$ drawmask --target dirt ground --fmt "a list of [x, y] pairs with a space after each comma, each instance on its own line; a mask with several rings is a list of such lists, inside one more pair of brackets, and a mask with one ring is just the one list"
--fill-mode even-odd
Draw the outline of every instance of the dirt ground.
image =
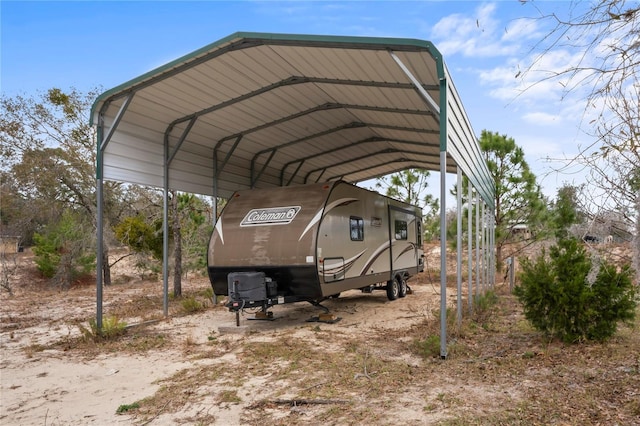
[[308, 304], [300, 303], [273, 307], [274, 321], [256, 321], [251, 314], [241, 316], [241, 327], [236, 327], [234, 315], [212, 301], [207, 277], [188, 277], [183, 284], [184, 298], [170, 301], [169, 318], [162, 316], [162, 283], [156, 279], [141, 279], [124, 263], [113, 268], [114, 284], [104, 289], [104, 318], [117, 317], [129, 325], [121, 337], [99, 341], [86, 337], [90, 319], [96, 317], [95, 283], [91, 278], [66, 290], [52, 289], [37, 276], [30, 252], [19, 254], [20, 273], [14, 277], [13, 294], [0, 293], [0, 403], [0, 424], [7, 425], [149, 425], [310, 425], [411, 424], [468, 425], [640, 425], [640, 334], [637, 327], [621, 326], [613, 339], [603, 344], [566, 345], [545, 339], [525, 322], [520, 308], [500, 276], [495, 286], [496, 302], [477, 306], [472, 315], [468, 313], [465, 280], [462, 293], [463, 321], [457, 325], [455, 308], [457, 299], [455, 278], [451, 278], [446, 297], [450, 311], [446, 360], [439, 356], [439, 312], [440, 296], [437, 246], [427, 250], [427, 271], [409, 281], [414, 294], [389, 302], [384, 291], [364, 294], [354, 290], [322, 303], [342, 320], [332, 324], [307, 321], [322, 312]]

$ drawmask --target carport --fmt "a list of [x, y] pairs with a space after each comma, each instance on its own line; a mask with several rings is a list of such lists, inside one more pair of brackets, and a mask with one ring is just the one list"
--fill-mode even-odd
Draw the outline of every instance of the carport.
[[[294, 185], [340, 179], [355, 183], [411, 168], [421, 168], [440, 172], [441, 230], [441, 252], [446, 250], [446, 173], [458, 173], [458, 220], [461, 224], [461, 177], [469, 178], [469, 199], [488, 212], [493, 209], [494, 185], [466, 113], [440, 52], [428, 41], [407, 39], [252, 33], [237, 32], [101, 94], [92, 107], [92, 124], [97, 127], [98, 271], [103, 267], [103, 181], [112, 180], [164, 188], [164, 251], [163, 272], [165, 316], [168, 309], [168, 190], [174, 190], [226, 198], [239, 189]], [[481, 240], [485, 272], [476, 271], [476, 278], [492, 276], [492, 226], [476, 218], [475, 230], [477, 265]], [[446, 260], [441, 256], [441, 312], [446, 315]], [[97, 325], [102, 328], [102, 273], [97, 274]], [[461, 226], [458, 226], [458, 281], [461, 262]], [[471, 266], [469, 262], [469, 295], [471, 291]], [[447, 355], [443, 338], [442, 356]]]

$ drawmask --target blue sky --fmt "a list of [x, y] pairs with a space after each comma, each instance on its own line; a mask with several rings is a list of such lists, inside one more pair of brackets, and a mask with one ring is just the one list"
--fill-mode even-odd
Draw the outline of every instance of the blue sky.
[[[1, 0], [0, 5], [1, 31], [0, 86], [3, 96], [34, 95], [53, 87], [64, 89], [72, 87], [85, 91], [98, 87], [107, 90], [174, 59], [238, 31], [414, 38], [432, 41], [443, 54], [477, 135], [484, 129], [509, 135], [525, 150], [526, 157], [546, 195], [553, 198], [562, 182], [580, 181], [580, 175], [549, 173], [557, 163], [550, 163], [547, 158], [571, 157], [579, 148], [593, 142], [579, 129], [589, 118], [584, 116], [585, 106], [579, 94], [564, 97], [559, 82], [545, 82], [523, 91], [530, 84], [514, 77], [531, 62], [531, 49], [548, 30], [548, 22], [532, 19], [542, 12], [561, 12], [567, 9], [569, 2], [548, 2], [522, 3], [516, 0], [485, 2], [467, 1], [295, 1], [194, 1], [103, 1], [43, 2]], [[580, 52], [561, 50], [545, 57], [544, 69], [556, 70], [573, 61]]]

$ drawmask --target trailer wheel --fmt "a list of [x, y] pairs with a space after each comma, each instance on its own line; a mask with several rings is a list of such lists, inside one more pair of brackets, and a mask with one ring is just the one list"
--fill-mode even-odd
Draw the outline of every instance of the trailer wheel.
[[387, 294], [388, 299], [392, 301], [397, 299], [399, 296], [399, 285], [398, 280], [395, 279], [388, 281], [386, 286]]
[[405, 278], [401, 276], [399, 276], [395, 279], [397, 279], [399, 283], [399, 290], [398, 297], [403, 298], [407, 295], [407, 282]]

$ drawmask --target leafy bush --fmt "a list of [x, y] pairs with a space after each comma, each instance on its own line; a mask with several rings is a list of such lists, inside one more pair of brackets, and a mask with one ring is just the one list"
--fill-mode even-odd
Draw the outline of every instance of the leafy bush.
[[133, 217], [128, 217], [122, 220], [114, 229], [116, 237], [119, 241], [131, 247], [135, 252], [142, 253], [150, 253], [156, 259], [162, 259], [163, 241], [162, 230], [157, 223], [151, 224], [147, 223], [141, 215]]
[[[577, 342], [587, 340], [603, 341], [615, 334], [619, 322], [632, 322], [635, 317], [636, 299], [636, 290], [631, 279], [632, 274], [628, 265], [619, 270], [613, 265], [603, 262], [596, 273], [591, 272], [592, 263], [583, 246], [575, 239], [561, 239], [556, 246], [551, 246], [548, 257], [545, 251], [535, 260], [521, 259], [522, 271], [520, 275], [521, 283], [513, 291], [523, 305], [525, 316], [536, 329], [567, 342]], [[592, 274], [595, 279], [588, 279]]]
[[39, 271], [40, 271], [45, 278], [52, 278], [55, 274], [57, 267], [60, 261], [59, 244], [53, 236], [44, 234], [34, 233], [34, 241], [35, 245], [33, 249], [35, 256], [35, 262]]
[[34, 247], [35, 261], [39, 270], [45, 277], [54, 279], [56, 283], [67, 288], [73, 280], [94, 270], [95, 264], [95, 254], [92, 244], [91, 231], [87, 230], [78, 216], [70, 211], [65, 211], [58, 222], [47, 227], [44, 232], [34, 234]]

